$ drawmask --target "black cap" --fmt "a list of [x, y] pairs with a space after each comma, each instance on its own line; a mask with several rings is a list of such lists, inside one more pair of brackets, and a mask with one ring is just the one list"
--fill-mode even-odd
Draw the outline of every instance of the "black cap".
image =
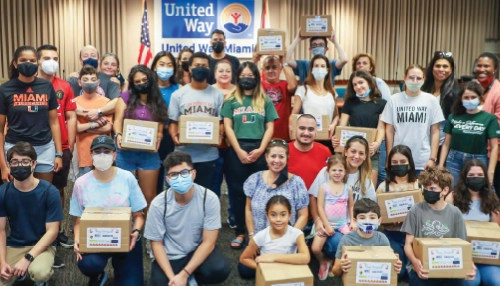
[[103, 135], [100, 135], [93, 139], [91, 146], [91, 151], [95, 150], [95, 149], [103, 147], [110, 150], [115, 151], [116, 149], [114, 140], [111, 137]]

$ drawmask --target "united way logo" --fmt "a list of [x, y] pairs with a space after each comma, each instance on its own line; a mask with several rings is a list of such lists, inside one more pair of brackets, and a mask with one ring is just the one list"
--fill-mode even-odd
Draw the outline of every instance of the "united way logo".
[[250, 11], [244, 5], [240, 4], [230, 4], [224, 8], [220, 16], [220, 21], [223, 26], [229, 33], [238, 34], [245, 32], [251, 24], [252, 19]]

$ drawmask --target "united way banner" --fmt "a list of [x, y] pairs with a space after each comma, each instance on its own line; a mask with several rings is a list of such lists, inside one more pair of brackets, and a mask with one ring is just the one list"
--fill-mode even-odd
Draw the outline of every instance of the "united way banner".
[[189, 1], [167, 0], [156, 0], [154, 10], [155, 27], [154, 52], [156, 53], [163, 50], [171, 52], [175, 55], [187, 46], [197, 52], [211, 53], [212, 49], [210, 45], [211, 32], [215, 29], [223, 30], [226, 36], [226, 43], [225, 52], [235, 56], [247, 58], [251, 57], [255, 45], [257, 30], [261, 22], [262, 6], [262, 0], [195, 0]]

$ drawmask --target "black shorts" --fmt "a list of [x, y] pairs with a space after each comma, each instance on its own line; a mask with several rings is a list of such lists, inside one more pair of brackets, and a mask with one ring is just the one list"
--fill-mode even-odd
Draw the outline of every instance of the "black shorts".
[[59, 172], [55, 172], [53, 176], [53, 180], [52, 183], [56, 188], [61, 189], [66, 187], [67, 185], [69, 172], [70, 170], [71, 162], [72, 158], [72, 154], [69, 149], [65, 149], [67, 150], [63, 150], [63, 155], [62, 159], [63, 163], [62, 169], [59, 170]]

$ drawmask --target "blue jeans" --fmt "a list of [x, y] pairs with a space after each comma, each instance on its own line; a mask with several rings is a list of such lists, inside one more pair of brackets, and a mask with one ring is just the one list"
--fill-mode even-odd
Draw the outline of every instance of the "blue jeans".
[[412, 270], [408, 272], [409, 280], [409, 285], [412, 286], [466, 286], [466, 280], [462, 279], [437, 278], [433, 278], [425, 280], [419, 278], [417, 273], [413, 270]]
[[476, 264], [476, 269], [477, 267], [475, 279], [470, 281], [466, 280], [466, 285], [469, 286], [480, 286], [478, 285], [487, 286], [496, 286], [500, 285], [500, 266], [492, 265], [480, 264]]
[[378, 167], [378, 171], [377, 186], [374, 187], [376, 188], [385, 180], [386, 176], [386, 171], [385, 166], [387, 155], [386, 145], [385, 140], [383, 140], [379, 148], [380, 154], [379, 152]]
[[485, 164], [486, 167], [488, 167], [488, 158], [486, 154], [470, 154], [454, 150], [451, 149], [448, 154], [446, 161], [446, 167], [451, 173], [453, 177], [453, 181], [452, 185], [454, 186], [458, 181], [460, 173], [462, 169], [463, 164], [468, 160], [473, 159], [478, 159]]
[[114, 271], [114, 285], [133, 286], [138, 286], [143, 285], [144, 280], [142, 246], [141, 240], [138, 240], [133, 250], [127, 253], [98, 253], [84, 254], [82, 260], [78, 261], [77, 265], [81, 272], [86, 276], [90, 278], [95, 278], [103, 272], [110, 258], [112, 259], [112, 264]]
[[342, 239], [343, 235], [341, 232], [335, 232], [333, 236], [328, 237], [325, 243], [323, 248], [323, 252], [327, 258], [331, 259], [335, 259], [335, 255], [337, 251], [337, 249], [341, 239]]
[[116, 149], [117, 153], [116, 162], [117, 167], [128, 171], [145, 170], [159, 170], [161, 163], [160, 158], [158, 153], [154, 152], [142, 151], [122, 150]]
[[238, 269], [239, 274], [242, 279], [250, 280], [251, 279], [255, 279], [256, 275], [256, 269], [253, 269], [246, 266], [241, 263], [238, 263], [237, 269]]
[[387, 237], [389, 239], [390, 245], [394, 252], [398, 254], [403, 266], [400, 273], [398, 275], [398, 281], [400, 281], [406, 278], [407, 272], [406, 267], [405, 267], [409, 262], [409, 261], [405, 253], [404, 248], [406, 237], [406, 233], [405, 233], [398, 231], [392, 231], [384, 230], [383, 232]]

